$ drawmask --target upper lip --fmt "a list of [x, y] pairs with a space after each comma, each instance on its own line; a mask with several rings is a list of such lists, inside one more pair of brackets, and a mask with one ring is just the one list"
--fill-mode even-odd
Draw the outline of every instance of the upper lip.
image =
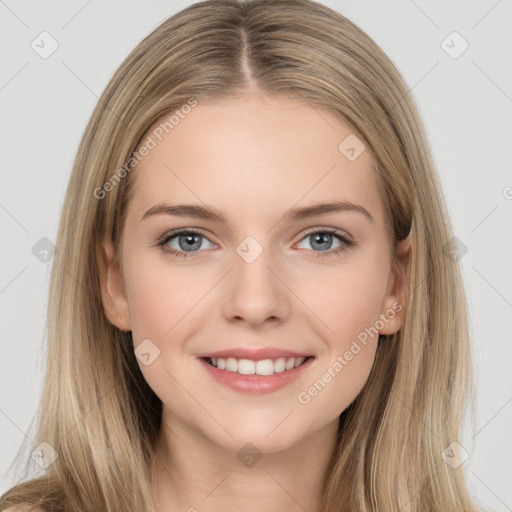
[[266, 359], [276, 359], [282, 357], [289, 358], [308, 357], [312, 354], [301, 353], [289, 350], [274, 347], [256, 348], [245, 348], [241, 347], [239, 348], [227, 349], [215, 352], [202, 354], [197, 357], [202, 358], [221, 358], [225, 359], [229, 357], [240, 359], [254, 360], [254, 361]]

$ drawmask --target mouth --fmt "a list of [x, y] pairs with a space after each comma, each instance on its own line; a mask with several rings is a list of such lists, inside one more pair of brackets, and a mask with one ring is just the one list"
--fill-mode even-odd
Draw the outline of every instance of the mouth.
[[232, 357], [222, 358], [202, 357], [201, 359], [211, 366], [219, 370], [223, 370], [227, 372], [243, 375], [250, 375], [267, 376], [279, 373], [287, 373], [307, 363], [309, 360], [314, 359], [314, 356], [308, 356], [306, 357], [282, 357], [271, 359], [254, 360], [248, 359], [239, 359]]
[[229, 357], [224, 358], [208, 356], [203, 356], [198, 359], [209, 376], [215, 381], [239, 393], [247, 395], [260, 395], [278, 391], [290, 385], [306, 373], [314, 363], [315, 356], [287, 357], [283, 356], [273, 359], [259, 359], [259, 360]]

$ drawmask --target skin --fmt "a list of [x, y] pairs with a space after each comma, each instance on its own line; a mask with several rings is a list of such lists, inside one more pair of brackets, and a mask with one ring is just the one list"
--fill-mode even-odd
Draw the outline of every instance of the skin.
[[[203, 512], [234, 510], [255, 511], [317, 511], [322, 483], [335, 440], [339, 415], [359, 394], [370, 373], [377, 345], [377, 336], [370, 337], [355, 356], [307, 405], [299, 402], [296, 396], [313, 385], [349, 348], [358, 335], [403, 300], [404, 283], [391, 260], [391, 240], [385, 228], [384, 210], [368, 149], [351, 162], [338, 149], [339, 143], [355, 132], [334, 115], [288, 96], [270, 97], [252, 91], [234, 99], [202, 101], [137, 165], [134, 191], [123, 232], [121, 265], [115, 261], [112, 243], [105, 239], [101, 244], [102, 294], [108, 318], [120, 329], [131, 330], [135, 348], [147, 337], [160, 349], [160, 354], [148, 367], [137, 360], [145, 379], [164, 404], [153, 486], [159, 512], [197, 510]], [[314, 363], [300, 378], [279, 391], [251, 396], [234, 391], [211, 379], [197, 358], [198, 354], [241, 346], [286, 348], [315, 355]], [[160, 214], [140, 221], [146, 211], [160, 202], [206, 204], [216, 208], [226, 216], [226, 223]], [[373, 216], [373, 223], [359, 212], [344, 211], [288, 222], [280, 220], [288, 209], [333, 200], [347, 200], [362, 206]], [[157, 240], [172, 229], [196, 228], [204, 235], [187, 258], [173, 256], [157, 246]], [[345, 231], [355, 243], [336, 256], [332, 252], [343, 244], [334, 236], [319, 249], [311, 233], [330, 227]], [[252, 236], [264, 250], [253, 263], [247, 263], [235, 250], [248, 235]], [[244, 465], [236, 455], [248, 441], [257, 447], [263, 457], [251, 467]], [[390, 335], [399, 329], [404, 319], [399, 311], [378, 332]], [[399, 263], [404, 268], [410, 249], [410, 239], [398, 245]], [[175, 237], [166, 245], [185, 252], [186, 237]]]

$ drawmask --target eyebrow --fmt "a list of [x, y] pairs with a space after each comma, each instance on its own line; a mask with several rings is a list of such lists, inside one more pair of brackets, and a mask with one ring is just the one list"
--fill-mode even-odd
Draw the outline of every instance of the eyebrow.
[[[290, 209], [282, 216], [282, 220], [289, 221], [304, 219], [326, 214], [341, 212], [357, 212], [363, 214], [370, 222], [374, 222], [374, 219], [368, 210], [362, 206], [346, 201], [334, 201], [332, 202], [315, 204], [305, 207], [299, 207]], [[214, 208], [207, 206], [188, 204], [182, 204], [174, 205], [163, 203], [159, 203], [146, 211], [141, 220], [157, 215], [162, 214], [181, 217], [191, 217], [204, 220], [209, 220], [222, 223], [226, 223], [226, 219], [222, 213]]]

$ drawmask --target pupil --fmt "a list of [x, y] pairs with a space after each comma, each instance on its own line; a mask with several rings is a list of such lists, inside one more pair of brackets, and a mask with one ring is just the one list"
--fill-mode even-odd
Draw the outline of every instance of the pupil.
[[196, 239], [201, 235], [186, 234], [188, 235], [181, 235], [180, 241], [185, 238], [185, 247], [181, 247], [184, 248], [193, 248], [193, 246], [197, 243]]
[[327, 244], [328, 246], [329, 238], [329, 237], [333, 236], [327, 233], [322, 233], [324, 234], [315, 234], [314, 237], [314, 243], [319, 243], [319, 248], [322, 249], [326, 247]]

